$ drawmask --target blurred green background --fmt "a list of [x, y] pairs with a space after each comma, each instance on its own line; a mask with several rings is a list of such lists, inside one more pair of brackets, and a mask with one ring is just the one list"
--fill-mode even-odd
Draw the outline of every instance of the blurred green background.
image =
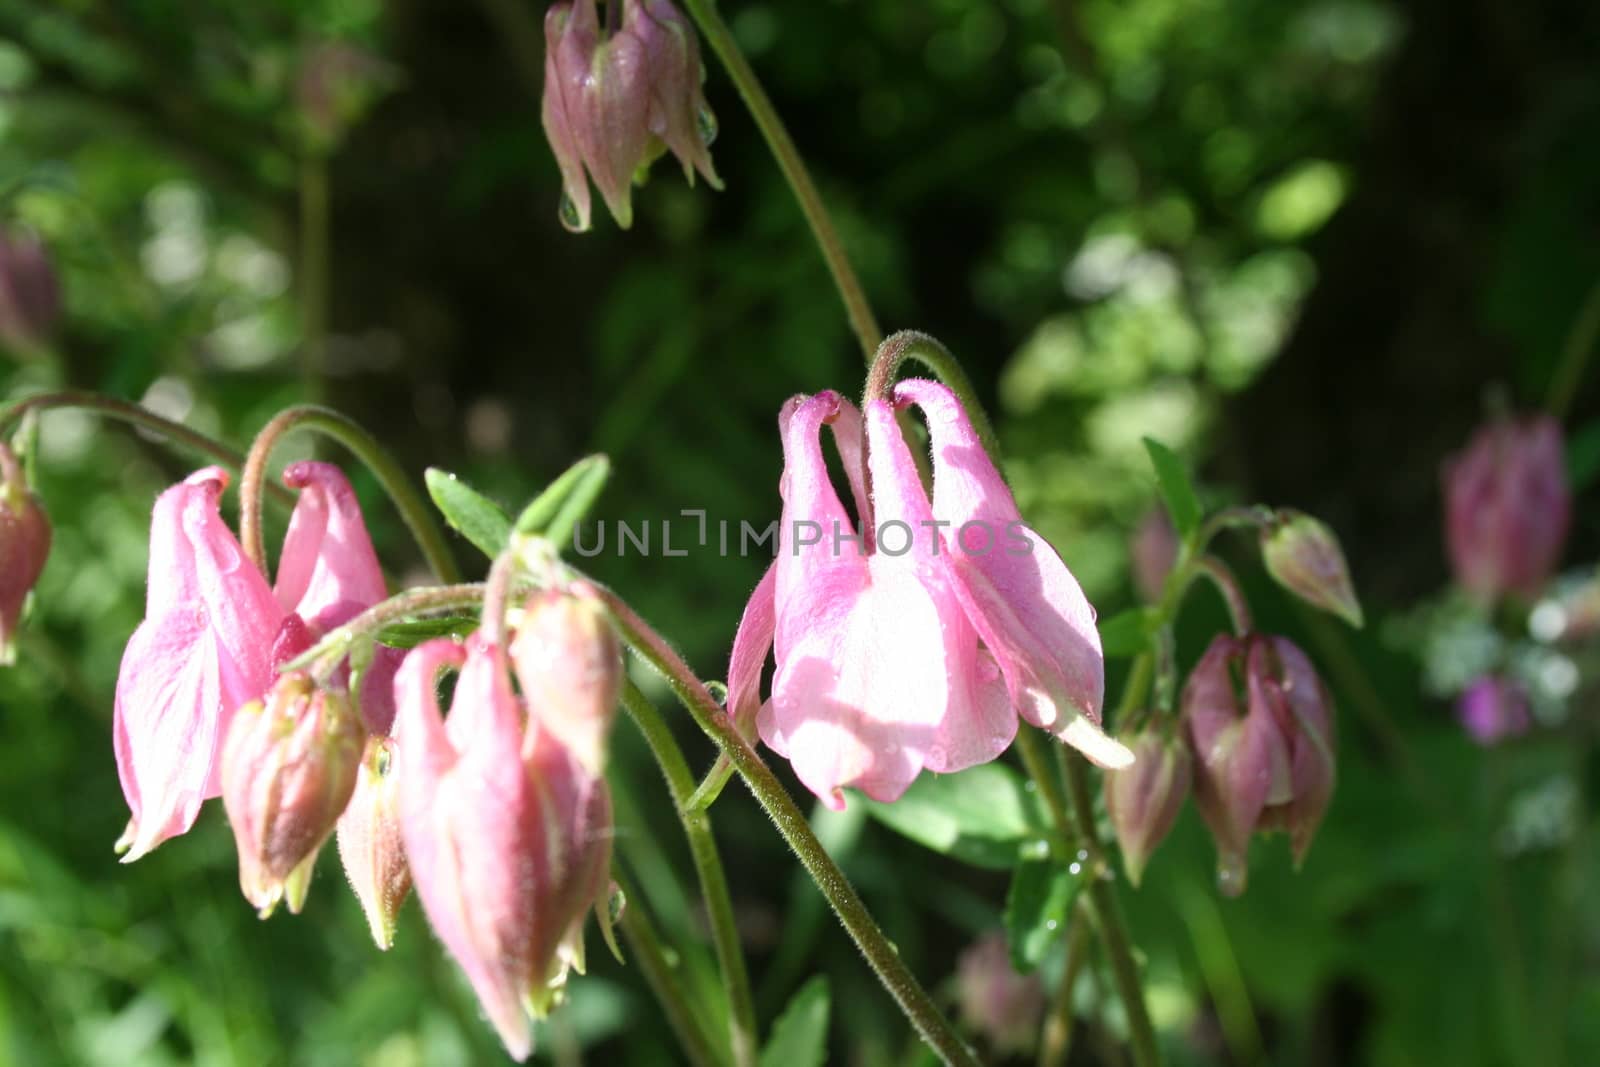
[[[1135, 893], [1122, 886], [1164, 1044], [1175, 1063], [1448, 1065], [1600, 1063], [1600, 913], [1595, 903], [1593, 708], [1501, 750], [1475, 748], [1421, 683], [1418, 633], [1447, 578], [1439, 524], [1438, 467], [1492, 403], [1539, 407], [1565, 355], [1592, 347], [1600, 271], [1600, 7], [1583, 1], [1416, 0], [724, 0], [722, 8], [812, 166], [885, 327], [928, 330], [961, 356], [995, 414], [1023, 511], [1058, 546], [1104, 617], [1133, 603], [1125, 541], [1155, 493], [1139, 439], [1156, 435], [1195, 463], [1210, 503], [1258, 500], [1315, 511], [1341, 531], [1370, 620], [1358, 635], [1295, 611], [1234, 545], [1263, 626], [1292, 634], [1322, 665], [1341, 705], [1341, 782], [1319, 841], [1297, 876], [1283, 841], [1258, 842], [1249, 893], [1230, 902], [1212, 891], [1210, 846], [1190, 809]], [[7, 224], [43, 235], [62, 275], [66, 313], [48, 351], [3, 357], [0, 396], [68, 385], [114, 393], [242, 445], [284, 403], [321, 398], [367, 424], [415, 471], [444, 466], [514, 507], [581, 453], [607, 451], [616, 470], [599, 515], [653, 523], [687, 508], [762, 526], [777, 514], [777, 408], [796, 391], [860, 390], [861, 360], [800, 214], [722, 71], [707, 57], [723, 193], [686, 185], [667, 160], [637, 193], [635, 228], [571, 236], [558, 225], [559, 178], [538, 124], [543, 5], [535, 0], [0, 0], [0, 178]], [[19, 666], [0, 675], [0, 1064], [430, 1064], [502, 1062], [498, 1044], [412, 904], [393, 952], [376, 953], [328, 848], [305, 915], [259, 922], [238, 894], [231, 836], [214, 804], [191, 833], [126, 869], [110, 850], [126, 819], [110, 748], [111, 693], [123, 644], [141, 616], [149, 503], [188, 468], [153, 442], [72, 412], [44, 418], [40, 482], [57, 534]], [[813, 972], [833, 983], [832, 1063], [918, 1063], [917, 1044], [747, 796], [735, 785], [715, 810], [766, 1023]], [[915, 971], [947, 998], [960, 950], [999, 923], [1008, 877], [923, 850], [851, 805], [819, 826]], [[672, 559], [607, 552], [590, 563], [715, 679], [762, 560], [700, 552]], [[619, 848], [659, 926], [680, 944], [685, 982], [714, 985], [684, 848], [656, 773], [626, 726], [619, 728]], [[648, 989], [590, 938], [594, 970], [544, 1032], [539, 1057], [561, 1063], [678, 1063]], [[1567, 415], [1579, 501], [1569, 561], [1593, 560], [1600, 528], [1585, 490], [1600, 460], [1599, 394], [1586, 380]], [[1077, 993], [1085, 1030], [1073, 1063], [1113, 1062], [1121, 1018], [1096, 960]], [[416, 574], [416, 553], [369, 479], [356, 473], [380, 550], [395, 575]], [[1184, 616], [1179, 656], [1192, 662], [1223, 617], [1203, 596]], [[710, 747], [674, 713], [698, 766]]]

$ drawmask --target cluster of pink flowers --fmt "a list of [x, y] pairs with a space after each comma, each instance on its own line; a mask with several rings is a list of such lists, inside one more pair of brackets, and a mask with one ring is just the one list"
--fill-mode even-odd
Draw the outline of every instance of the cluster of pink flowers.
[[[620, 680], [620, 648], [599, 602], [587, 587], [544, 591], [529, 601], [510, 653], [484, 638], [432, 640], [406, 654], [378, 645], [361, 671], [358, 712], [348, 696], [348, 666], [321, 680], [283, 665], [387, 595], [383, 576], [349, 482], [330, 464], [291, 464], [284, 481], [301, 493], [287, 532], [275, 586], [246, 556], [218, 510], [227, 475], [209, 467], [163, 493], [153, 511], [147, 615], [127, 645], [117, 687], [114, 740], [118, 766], [132, 818], [119, 846], [131, 862], [193, 825], [205, 799], [221, 795], [238, 846], [241, 888], [264, 916], [283, 901], [295, 913], [303, 906], [317, 854], [331, 834], [380, 948], [393, 942], [396, 912], [413, 886], [436, 933], [462, 967], [510, 1053], [521, 1059], [531, 1050], [531, 1016], [547, 1010], [570, 968], [582, 968], [583, 919], [609, 889], [611, 808], [602, 773], [604, 742]], [[449, 716], [440, 721], [436, 677], [445, 666], [460, 671]]]

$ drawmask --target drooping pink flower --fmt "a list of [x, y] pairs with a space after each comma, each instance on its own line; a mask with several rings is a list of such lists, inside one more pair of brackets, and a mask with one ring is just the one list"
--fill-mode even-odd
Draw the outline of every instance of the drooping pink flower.
[[1530, 598], [1538, 593], [1559, 562], [1570, 521], [1571, 501], [1566, 475], [1561, 425], [1549, 415], [1517, 420], [1499, 420], [1481, 428], [1463, 452], [1445, 464], [1446, 536], [1455, 578], [1463, 588], [1489, 601], [1508, 593]]
[[1025, 1053], [1033, 1047], [1046, 1006], [1045, 990], [1038, 974], [1020, 975], [1013, 965], [1004, 931], [995, 931], [981, 937], [960, 954], [956, 979], [956, 997], [961, 1019], [1001, 1056]]
[[[532, 1050], [530, 1011], [542, 1015], [560, 989], [569, 968], [582, 969], [582, 927], [589, 908], [604, 895], [609, 866], [611, 810], [607, 787], [525, 709], [513, 692], [505, 656], [491, 643], [477, 636], [467, 645], [448, 639], [429, 641], [408, 654], [397, 677], [396, 741], [401, 781], [402, 834], [417, 894], [438, 936], [463, 970], [509, 1053], [520, 1061]], [[441, 723], [435, 689], [438, 670], [448, 666], [461, 668], [449, 716]]]
[[624, 677], [621, 645], [600, 598], [587, 583], [575, 583], [570, 589], [545, 589], [530, 595], [509, 652], [525, 703], [548, 731], [597, 777], [603, 773], [610, 729], [614, 720]]
[[1195, 758], [1195, 794], [1197, 807], [1211, 832], [1218, 851], [1219, 887], [1231, 896], [1243, 892], [1247, 881], [1248, 839], [1259, 830], [1287, 830], [1298, 863], [1305, 856], [1330, 801], [1335, 780], [1332, 702], [1306, 655], [1284, 638], [1254, 635], [1242, 638], [1217, 635], [1191, 674], [1181, 697], [1181, 710]]
[[610, 34], [601, 27], [595, 0], [564, 0], [549, 7], [545, 20], [546, 54], [542, 122], [563, 178], [562, 224], [579, 233], [591, 227], [591, 201], [585, 169], [621, 228], [627, 229], [632, 222], [631, 189], [636, 176], [668, 148], [679, 158], [690, 181], [697, 169], [714, 188], [722, 188], [710, 161], [709, 142], [716, 129], [700, 88], [702, 69], [692, 24], [667, 0], [626, 0], [620, 29]]
[[[280, 606], [303, 621], [314, 641], [388, 596], [382, 570], [349, 481], [335, 465], [305, 460], [287, 466], [282, 477], [286, 486], [300, 491], [285, 537], [274, 592]], [[378, 646], [361, 685], [361, 711], [370, 731], [387, 734], [394, 715], [393, 678], [402, 656], [399, 650]]]
[[293, 914], [301, 911], [316, 856], [351, 797], [366, 732], [343, 690], [319, 687], [305, 674], [297, 672], [281, 676], [263, 700], [251, 701], [237, 709], [224, 742], [221, 776], [222, 799], [237, 842], [242, 892], [264, 918], [283, 900]]
[[1457, 705], [1458, 718], [1474, 741], [1487, 747], [1527, 732], [1532, 722], [1527, 692], [1521, 684], [1512, 679], [1498, 675], [1488, 675], [1474, 681], [1459, 697]]
[[[743, 726], [754, 713], [762, 740], [789, 759], [799, 779], [830, 807], [843, 807], [843, 787], [856, 787], [878, 800], [896, 800], [923, 768], [946, 773], [992, 760], [1010, 745], [1020, 714], [1110, 766], [1132, 757], [1097, 728], [1102, 669], [1092, 611], [1055, 553], [1022, 524], [1007, 490], [979, 446], [959, 402], [934, 383], [903, 383], [900, 398], [923, 407], [934, 439], [934, 498], [930, 504], [888, 401], [872, 401], [865, 416], [831, 391], [790, 400], [779, 417], [785, 456], [777, 559], [747, 606], [735, 643], [729, 675], [729, 708]], [[819, 437], [825, 423], [834, 431], [862, 525], [851, 522], [829, 479]], [[778, 664], [768, 703], [759, 704], [759, 680], [769, 643]], [[873, 489], [869, 503], [861, 479], [863, 453]]]
[[43, 572], [52, 540], [51, 525], [38, 499], [29, 486], [21, 464], [6, 444], [0, 440], [0, 666], [14, 662], [16, 632], [27, 598]]
[[125, 648], [116, 689], [114, 739], [119, 775], [133, 816], [118, 846], [125, 863], [140, 858], [163, 841], [189, 830], [204, 799], [220, 794], [220, 748], [235, 709], [263, 694], [271, 676], [274, 646], [285, 617], [260, 571], [250, 564], [219, 514], [219, 500], [228, 478], [221, 468], [206, 468], [164, 492], [156, 502], [152, 522], [146, 616]]

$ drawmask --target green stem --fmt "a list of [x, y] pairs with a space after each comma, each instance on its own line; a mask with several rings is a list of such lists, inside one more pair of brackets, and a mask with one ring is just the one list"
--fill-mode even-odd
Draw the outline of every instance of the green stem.
[[618, 924], [631, 955], [638, 963], [692, 1067], [721, 1067], [726, 1061], [716, 1052], [684, 994], [685, 984], [669, 960], [657, 934], [643, 910], [643, 899], [627, 882], [619, 869], [613, 867], [613, 877], [623, 889], [626, 900]]
[[646, 740], [665, 779], [674, 806], [687, 838], [706, 906], [711, 932], [728, 1002], [730, 1038], [733, 1063], [738, 1067], [751, 1067], [757, 1060], [759, 1039], [753, 998], [728, 886], [707, 813], [691, 809], [688, 802], [696, 787], [693, 776], [681, 749], [657, 709], [633, 683], [626, 682], [622, 695], [623, 706]]
[[1071, 1047], [1074, 1019], [1073, 994], [1079, 972], [1088, 955], [1089, 924], [1082, 908], [1074, 910], [1067, 942], [1066, 959], [1063, 975], [1041, 1035], [1038, 1067], [1059, 1067], [1066, 1063]]
[[317, 673], [323, 660], [336, 665], [355, 641], [363, 637], [374, 635], [388, 625], [413, 619], [417, 616], [465, 611], [481, 607], [486, 587], [482, 582], [411, 589], [378, 603], [327, 634], [313, 647], [279, 668], [280, 673], [307, 668]]
[[266, 573], [266, 557], [261, 525], [261, 502], [267, 464], [274, 447], [285, 434], [297, 428], [319, 432], [339, 442], [369, 468], [396, 507], [438, 579], [447, 584], [461, 579], [446, 539], [428, 503], [408, 479], [400, 465], [371, 434], [353, 420], [334, 410], [314, 405], [298, 405], [281, 411], [260, 431], [251, 447], [241, 481], [240, 542], [248, 558]]
[[946, 1064], [977, 1067], [978, 1060], [909, 969], [875, 921], [849, 881], [818, 840], [803, 813], [722, 708], [676, 651], [613, 592], [601, 590], [624, 639], [661, 673], [704, 732], [730, 757], [733, 765], [829, 903], [862, 954], [911, 1023]]
[[714, 0], [686, 0], [684, 5], [727, 71], [776, 160], [801, 209], [831, 273], [864, 356], [870, 360], [882, 336], [862, 286], [850, 264], [842, 242], [800, 154], [755, 73], [743, 55], [733, 35], [716, 10]]
[[1546, 406], [1549, 411], [1559, 419], [1564, 417], [1582, 379], [1584, 370], [1600, 339], [1600, 282], [1596, 282], [1589, 292], [1566, 338], [1560, 362], [1550, 384]]
[[[29, 396], [13, 404], [0, 413], [0, 436], [4, 436], [29, 413], [57, 409], [85, 410], [150, 431], [222, 465], [237, 471], [245, 465], [245, 456], [229, 446], [182, 424], [165, 418], [133, 403], [87, 391], [63, 390]], [[283, 487], [273, 486], [273, 496], [281, 503], [292, 504], [294, 498]]]
[[1197, 575], [1207, 578], [1219, 592], [1225, 602], [1235, 634], [1243, 637], [1252, 630], [1252, 620], [1247, 601], [1232, 571], [1216, 556], [1204, 555], [1195, 559], [1192, 565]]
[[1064, 769], [1081, 847], [1088, 853], [1086, 867], [1090, 873], [1088, 888], [1090, 902], [1094, 910], [1101, 942], [1111, 966], [1113, 980], [1126, 1013], [1134, 1061], [1137, 1067], [1156, 1067], [1161, 1059], [1121, 910], [1110, 881], [1099, 874], [1105, 867], [1105, 859], [1098, 838], [1084, 760], [1066, 755], [1058, 760]]
[[1066, 797], [1062, 790], [1060, 778], [1050, 766], [1049, 759], [1039, 735], [1035, 730], [1024, 724], [1018, 730], [1015, 742], [1029, 777], [1034, 781], [1057, 834], [1063, 856], [1072, 849], [1077, 834], [1068, 812]]
[[931, 336], [918, 331], [904, 330], [891, 335], [878, 346], [870, 364], [864, 391], [864, 402], [876, 399], [890, 399], [893, 385], [901, 365], [908, 359], [914, 359], [928, 367], [940, 381], [954, 393], [967, 413], [986, 453], [998, 467], [1000, 456], [998, 440], [986, 411], [964, 369], [948, 348]]

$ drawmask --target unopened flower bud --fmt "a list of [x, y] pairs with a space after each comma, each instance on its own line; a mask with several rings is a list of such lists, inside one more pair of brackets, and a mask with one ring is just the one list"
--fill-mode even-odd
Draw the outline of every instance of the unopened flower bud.
[[1149, 511], [1136, 527], [1129, 544], [1130, 561], [1135, 587], [1144, 601], [1151, 604], [1159, 603], [1163, 597], [1167, 578], [1176, 562], [1179, 549], [1179, 541], [1171, 522], [1164, 509], [1157, 507]]
[[623, 676], [621, 646], [603, 604], [588, 587], [581, 584], [567, 591], [547, 590], [536, 593], [528, 600], [510, 653], [523, 697], [532, 715], [595, 776], [603, 772], [607, 739], [616, 712]]
[[14, 355], [26, 356], [34, 354], [48, 341], [60, 315], [61, 297], [58, 280], [46, 249], [38, 239], [30, 235], [7, 235], [0, 232], [0, 343]]
[[690, 178], [697, 168], [715, 188], [720, 188], [707, 151], [716, 128], [700, 90], [702, 71], [692, 25], [666, 0], [627, 0], [620, 30], [608, 35], [601, 26], [594, 0], [569, 0], [552, 5], [545, 18], [546, 58], [542, 122], [563, 177], [561, 224], [578, 233], [591, 225], [591, 204], [585, 169], [621, 228], [627, 229], [632, 223], [631, 186], [666, 148], [676, 153]]
[[336, 145], [381, 95], [399, 81], [396, 69], [376, 55], [348, 42], [331, 40], [314, 43], [302, 54], [294, 86], [295, 101], [305, 134], [313, 147], [325, 151]]
[[1537, 416], [1518, 421], [1500, 420], [1480, 429], [1463, 453], [1451, 459], [1444, 468], [1447, 542], [1456, 579], [1463, 588], [1488, 601], [1509, 592], [1526, 598], [1536, 595], [1557, 566], [1570, 522], [1571, 500], [1567, 483], [1561, 425], [1551, 416]]
[[998, 1055], [1017, 1054], [1027, 1052], [1034, 1043], [1045, 1008], [1045, 994], [1038, 974], [1022, 975], [1012, 965], [1005, 933], [996, 931], [981, 938], [965, 950], [959, 958], [956, 982], [960, 1016], [971, 1029], [981, 1035]]
[[1129, 767], [1106, 772], [1104, 783], [1106, 807], [1123, 856], [1129, 882], [1138, 887], [1147, 859], [1172, 828], [1192, 787], [1192, 757], [1184, 741], [1170, 730], [1152, 724], [1133, 737], [1122, 739], [1135, 755], [1135, 762]]
[[0, 666], [14, 663], [16, 632], [26, 600], [41, 574], [47, 559], [52, 538], [51, 526], [37, 498], [29, 488], [21, 465], [8, 447], [0, 441]]
[[1486, 747], [1525, 733], [1531, 725], [1530, 705], [1526, 691], [1517, 681], [1498, 675], [1487, 675], [1473, 682], [1458, 698], [1457, 709], [1458, 718], [1473, 740]]
[[262, 701], [253, 701], [238, 710], [229, 729], [222, 756], [222, 798], [237, 841], [243, 894], [265, 918], [284, 899], [292, 913], [300, 912], [316, 856], [347, 804], [355, 785], [364, 736], [360, 719], [342, 692], [318, 688], [306, 674], [296, 673], [279, 678]]
[[1246, 855], [1250, 836], [1260, 830], [1283, 829], [1289, 832], [1297, 863], [1304, 857], [1329, 802], [1334, 784], [1334, 739], [1329, 695], [1305, 655], [1285, 638], [1252, 635], [1243, 639], [1219, 634], [1195, 668], [1184, 688], [1181, 711], [1195, 756], [1195, 802], [1217, 845], [1219, 887], [1230, 896], [1243, 892], [1247, 879]]
[[351, 798], [337, 824], [337, 846], [342, 865], [367, 918], [373, 938], [380, 949], [387, 950], [393, 943], [398, 914], [411, 888], [411, 876], [403, 845], [395, 741], [390, 737], [374, 736], [368, 738]]
[[1337, 536], [1328, 525], [1305, 513], [1283, 508], [1261, 529], [1261, 549], [1266, 569], [1278, 583], [1310, 604], [1338, 616], [1358, 629], [1363, 623], [1363, 614], [1352, 584], [1347, 564]]

